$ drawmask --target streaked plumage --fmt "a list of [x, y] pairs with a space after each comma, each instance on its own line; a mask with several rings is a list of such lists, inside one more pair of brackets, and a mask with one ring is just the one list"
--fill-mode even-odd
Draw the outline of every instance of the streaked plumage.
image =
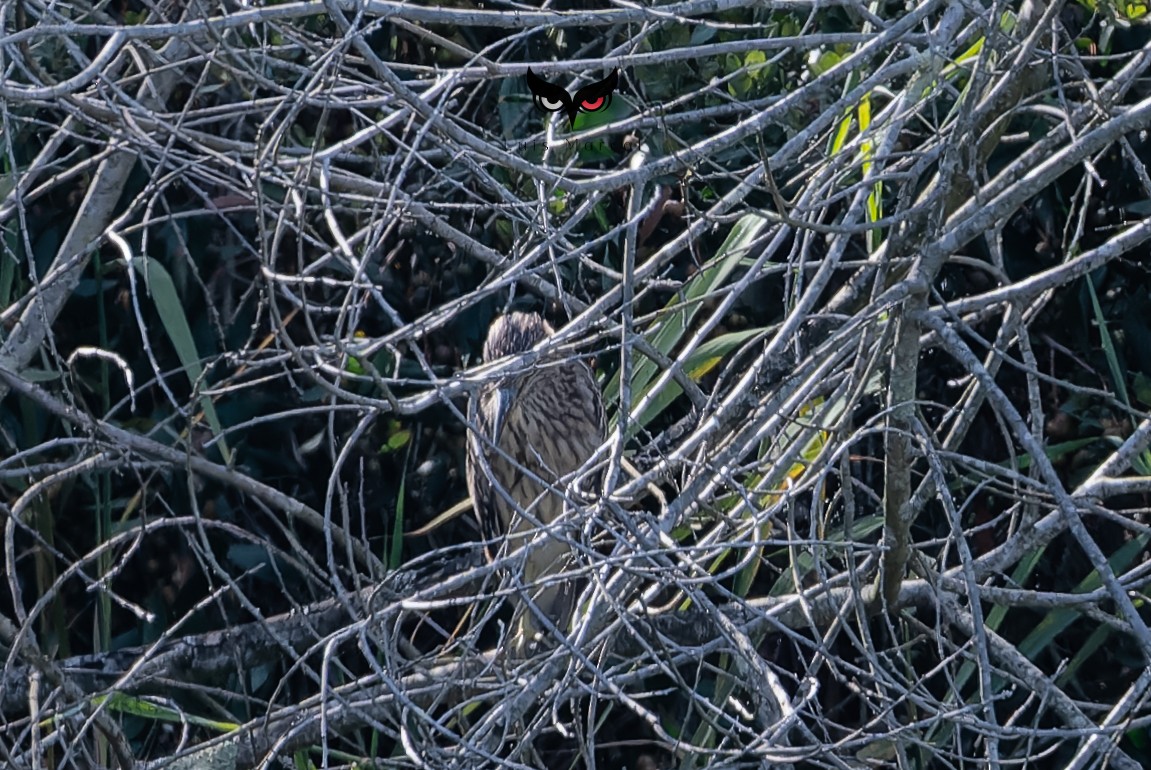
[[[484, 538], [495, 543], [503, 536], [512, 550], [532, 540], [538, 522], [547, 527], [566, 509], [562, 492], [567, 482], [556, 483], [583, 466], [604, 440], [605, 424], [601, 398], [592, 373], [583, 361], [572, 360], [553, 364], [544, 361], [528, 370], [482, 388], [470, 414], [477, 431], [469, 435], [467, 459], [467, 483]], [[562, 629], [569, 622], [577, 587], [570, 581], [556, 581], [539, 586], [541, 579], [561, 573], [568, 567], [570, 548], [554, 535], [531, 550], [525, 562], [523, 579], [536, 606]], [[482, 351], [485, 362], [527, 351], [554, 332], [538, 314], [514, 312], [494, 320]], [[523, 653], [540, 629], [529, 608], [519, 607], [514, 646]], [[554, 492], [533, 479], [533, 475], [556, 488]]]

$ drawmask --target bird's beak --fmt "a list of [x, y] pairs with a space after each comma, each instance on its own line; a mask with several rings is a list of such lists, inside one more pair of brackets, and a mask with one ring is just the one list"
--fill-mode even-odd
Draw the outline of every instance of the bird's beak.
[[506, 419], [514, 402], [517, 388], [507, 385], [498, 388], [496, 392], [495, 417], [493, 424], [493, 444], [499, 445], [501, 433]]

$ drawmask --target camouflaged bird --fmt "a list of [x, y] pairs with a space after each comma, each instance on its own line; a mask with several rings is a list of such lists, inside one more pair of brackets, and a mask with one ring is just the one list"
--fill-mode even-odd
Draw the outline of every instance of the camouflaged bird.
[[[549, 528], [549, 535], [529, 551], [524, 562], [523, 581], [532, 603], [562, 631], [568, 630], [578, 586], [574, 581], [555, 577], [570, 568], [571, 549], [551, 525], [565, 512], [565, 490], [574, 472], [582, 468], [603, 442], [606, 428], [601, 398], [592, 372], [583, 361], [570, 360], [552, 364], [542, 363], [483, 387], [468, 412], [475, 430], [468, 434], [467, 483], [491, 559], [502, 537], [509, 551], [530, 543], [540, 527]], [[485, 363], [527, 351], [555, 332], [538, 314], [515, 312], [497, 318], [490, 328], [482, 353]], [[542, 626], [529, 606], [518, 606], [512, 648], [518, 657], [527, 654]]]

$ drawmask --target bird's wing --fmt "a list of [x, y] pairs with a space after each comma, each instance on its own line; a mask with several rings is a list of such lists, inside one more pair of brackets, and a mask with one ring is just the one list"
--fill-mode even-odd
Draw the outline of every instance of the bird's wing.
[[482, 393], [479, 398], [469, 400], [468, 421], [476, 427], [467, 433], [467, 456], [466, 479], [483, 538], [488, 541], [494, 541], [503, 536], [503, 524], [497, 506], [496, 480], [489, 461], [493, 451], [489, 444], [493, 431], [489, 410], [481, 408], [478, 402], [485, 397]]

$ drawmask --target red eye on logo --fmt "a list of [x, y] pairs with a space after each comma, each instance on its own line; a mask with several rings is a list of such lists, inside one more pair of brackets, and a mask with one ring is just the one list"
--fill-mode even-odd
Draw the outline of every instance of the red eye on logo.
[[582, 110], [590, 112], [600, 109], [604, 104], [605, 98], [601, 96], [593, 100], [585, 100], [581, 105]]

